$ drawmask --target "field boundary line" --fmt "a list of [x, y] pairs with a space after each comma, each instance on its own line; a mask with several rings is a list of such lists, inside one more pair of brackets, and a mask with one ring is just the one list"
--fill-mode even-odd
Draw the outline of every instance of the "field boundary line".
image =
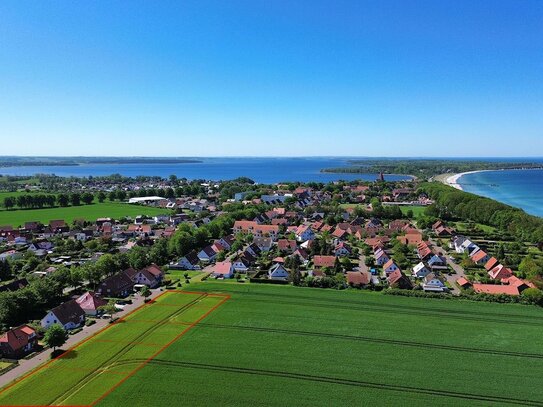
[[[44, 369], [48, 367], [54, 362], [66, 356], [84, 344], [95, 338], [100, 334], [109, 329], [121, 323], [129, 322], [124, 319], [143, 309], [155, 304], [158, 299], [169, 293], [176, 293], [205, 296], [209, 295], [205, 292], [200, 292], [177, 290], [165, 290], [152, 300], [139, 306], [114, 322], [107, 325], [88, 337], [70, 347], [63, 353], [33, 369], [24, 375], [16, 379], [6, 386], [0, 389], [0, 395], [4, 393], [16, 385]], [[157, 345], [163, 347], [151, 357], [153, 358], [169, 346], [176, 340], [227, 300], [232, 297], [227, 294], [213, 295], [224, 297], [224, 300], [217, 304], [213, 307], [197, 321], [179, 334], [174, 340], [165, 345]], [[102, 396], [99, 400], [90, 405], [64, 406], [65, 407], [92, 407], [104, 397]], [[151, 358], [140, 366], [127, 377], [125, 377], [123, 381], [130, 377], [148, 362]], [[25, 407], [45, 407], [40, 405], [29, 405]], [[10, 405], [6, 405], [2, 407], [10, 407]]]
[[[90, 340], [106, 330], [118, 324], [122, 320], [122, 317], [114, 322], [107, 325], [90, 336], [79, 342], [69, 348], [62, 354], [56, 357], [37, 367], [21, 377], [15, 380], [0, 390], [0, 395], [6, 391], [15, 385], [48, 366], [57, 360], [65, 356], [77, 348]], [[149, 303], [145, 303], [131, 311], [123, 317], [124, 318], [140, 310], [149, 305]], [[164, 291], [155, 298], [155, 300], [161, 297], [169, 291]]]
[[[174, 338], [166, 344], [155, 353], [148, 358], [142, 363], [138, 366], [129, 374], [108, 390], [88, 407], [93, 407], [101, 401], [130, 378], [132, 377], [145, 366], [162, 352], [178, 340], [193, 328], [201, 321], [231, 298], [231, 296], [226, 294], [220, 296], [224, 299], [212, 307], [205, 313], [193, 323], [189, 325]], [[188, 293], [187, 292], [176, 290], [172, 292]], [[197, 294], [194, 292], [190, 292], [190, 294]]]

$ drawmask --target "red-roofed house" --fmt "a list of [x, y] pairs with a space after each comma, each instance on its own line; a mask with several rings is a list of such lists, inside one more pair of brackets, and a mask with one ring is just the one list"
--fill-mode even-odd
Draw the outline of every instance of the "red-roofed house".
[[512, 270], [506, 267], [501, 264], [498, 265], [488, 272], [489, 276], [493, 279], [498, 279], [500, 280], [505, 279], [511, 276], [512, 276]]
[[490, 260], [490, 256], [483, 250], [479, 250], [472, 254], [471, 259], [474, 262], [479, 265], [484, 265]]
[[234, 274], [234, 270], [233, 265], [230, 261], [225, 261], [221, 262], [217, 262], [213, 268], [212, 275], [217, 278], [232, 278]]
[[359, 287], [364, 286], [369, 284], [371, 280], [371, 276], [370, 273], [366, 272], [347, 272], [347, 283], [351, 286], [355, 287]]
[[499, 264], [498, 260], [494, 257], [491, 257], [484, 266], [487, 271], [489, 271], [491, 270]]
[[76, 299], [76, 301], [85, 313], [87, 315], [91, 315], [96, 316], [99, 312], [98, 308], [102, 306], [107, 305], [107, 301], [100, 297], [96, 296], [94, 292], [87, 292]]
[[318, 256], [314, 256], [313, 261], [315, 269], [316, 268], [333, 268], [335, 264], [335, 260], [336, 260], [335, 256], [317, 255]]
[[11, 329], [5, 333], [0, 338], [0, 356], [11, 359], [17, 359], [23, 357], [34, 349], [37, 342], [37, 338], [36, 331], [28, 325], [24, 325]]

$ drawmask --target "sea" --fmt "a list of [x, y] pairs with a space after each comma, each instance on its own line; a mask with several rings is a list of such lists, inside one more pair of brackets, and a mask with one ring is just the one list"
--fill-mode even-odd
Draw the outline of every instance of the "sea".
[[[104, 176], [114, 174], [133, 177], [138, 176], [160, 176], [165, 178], [175, 174], [178, 178], [212, 180], [229, 180], [244, 176], [250, 178], [258, 183], [267, 184], [282, 182], [328, 182], [340, 180], [354, 180], [373, 181], [377, 179], [378, 174], [321, 173], [321, 169], [327, 168], [346, 167], [350, 158], [311, 157], [295, 158], [244, 158], [227, 157], [226, 158], [197, 158], [202, 161], [198, 163], [161, 164], [91, 164], [75, 166], [52, 166], [8, 167], [0, 168], [0, 174], [15, 175], [53, 174], [66, 177], [71, 176], [81, 177], [94, 176]], [[394, 181], [412, 179], [404, 175], [385, 175], [385, 180]]]
[[[202, 162], [194, 163], [164, 164], [91, 164], [75, 166], [50, 166], [8, 167], [0, 168], [0, 174], [15, 175], [54, 174], [60, 176], [72, 176], [81, 177], [117, 174], [134, 177], [139, 175], [168, 177], [173, 174], [180, 178], [212, 180], [228, 180], [243, 176], [251, 178], [256, 182], [268, 184], [282, 182], [328, 182], [340, 180], [353, 180], [374, 181], [379, 174], [322, 173], [320, 169], [348, 166], [351, 159], [359, 159], [360, 157], [231, 157], [197, 158]], [[463, 175], [458, 181], [465, 191], [488, 197], [522, 209], [533, 215], [543, 216], [543, 170], [513, 170], [489, 171]], [[490, 161], [525, 162], [539, 162], [543, 163], [543, 159], [525, 158], [507, 159], [485, 159]], [[387, 181], [409, 180], [410, 176], [400, 175], [385, 175]]]
[[485, 171], [467, 174], [460, 177], [457, 181], [464, 191], [491, 198], [509, 205], [524, 209], [527, 213], [538, 216], [543, 217], [543, 169], [534, 169], [530, 170], [513, 170]]

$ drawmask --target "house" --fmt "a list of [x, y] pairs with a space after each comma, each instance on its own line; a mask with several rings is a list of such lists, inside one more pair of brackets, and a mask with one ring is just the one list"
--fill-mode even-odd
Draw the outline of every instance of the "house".
[[22, 253], [19, 252], [15, 250], [9, 250], [0, 254], [0, 261], [15, 260], [23, 257]]
[[464, 277], [461, 277], [456, 280], [456, 284], [460, 287], [464, 289], [471, 287], [471, 282]]
[[246, 273], [249, 269], [251, 263], [250, 262], [245, 256], [241, 255], [236, 257], [236, 259], [232, 262], [232, 266], [234, 270], [233, 271]]
[[234, 274], [234, 269], [232, 263], [229, 261], [225, 261], [221, 262], [217, 262], [213, 268], [212, 275], [216, 278], [224, 278], [222, 279], [232, 278]]
[[253, 242], [262, 252], [266, 252], [270, 250], [273, 244], [273, 242], [271, 238], [267, 237], [254, 237]]
[[107, 301], [102, 298], [98, 296], [93, 292], [87, 292], [82, 295], [75, 300], [79, 305], [86, 315], [95, 316], [100, 313], [99, 307], [107, 305]]
[[313, 259], [313, 263], [315, 268], [333, 268], [335, 265], [336, 257], [334, 256], [320, 255], [316, 255]]
[[423, 242], [423, 237], [421, 233], [419, 232], [409, 232], [404, 235], [400, 236], [397, 237], [397, 241], [398, 239], [402, 244], [407, 245], [411, 245], [415, 246]]
[[396, 270], [387, 275], [387, 281], [390, 287], [404, 289], [412, 289], [412, 285], [410, 280], [398, 269], [396, 269]]
[[293, 256], [297, 256], [302, 264], [307, 264], [310, 256], [304, 248], [299, 248], [291, 255]]
[[484, 265], [490, 260], [490, 256], [483, 250], [479, 250], [477, 251], [471, 255], [471, 260], [475, 263], [479, 265]]
[[209, 246], [204, 247], [197, 255], [200, 261], [207, 263], [213, 262], [218, 254], [211, 245], [207, 245]]
[[351, 272], [347, 272], [347, 282], [350, 286], [355, 287], [362, 287], [368, 285], [371, 281], [371, 274], [367, 272], [359, 272], [349, 271]]
[[194, 250], [190, 251], [187, 255], [183, 257], [177, 262], [176, 266], [186, 270], [200, 270], [199, 259], [197, 254]]
[[447, 269], [447, 262], [445, 258], [445, 257], [435, 254], [427, 261], [429, 267], [433, 270], [442, 270]]
[[415, 266], [414, 265], [412, 275], [417, 278], [423, 278], [427, 276], [427, 275], [431, 273], [431, 271], [422, 261]]
[[260, 248], [254, 243], [251, 243], [246, 249], [246, 251], [250, 253], [252, 256], [256, 258], [256, 257], [260, 256], [261, 252]]
[[479, 247], [474, 243], [470, 240], [466, 238], [463, 236], [457, 236], [454, 240], [453, 245], [454, 243], [454, 248], [457, 253], [463, 253], [467, 252], [469, 254], [467, 255], [472, 255], [475, 251], [479, 250]]
[[375, 263], [378, 264], [380, 266], [382, 266], [388, 262], [389, 262], [390, 258], [383, 249], [379, 249], [374, 253]]
[[498, 260], [494, 257], [491, 257], [486, 263], [484, 266], [487, 272], [491, 270], [499, 264]]
[[218, 240], [218, 243], [227, 250], [230, 250], [235, 241], [235, 238], [232, 234], [225, 236]]
[[35, 347], [37, 343], [37, 338], [36, 331], [28, 325], [23, 325], [9, 330], [0, 336], [0, 356], [4, 358], [13, 359], [18, 359], [23, 357], [32, 351]]
[[504, 279], [508, 278], [513, 275], [512, 270], [506, 267], [501, 264], [499, 264], [499, 265], [493, 268], [492, 270], [488, 271], [488, 275], [493, 279], [501, 280]]
[[296, 240], [302, 242], [315, 239], [315, 234], [310, 225], [299, 225], [295, 232]]
[[518, 287], [511, 285], [486, 284], [481, 284], [475, 283], [473, 286], [473, 290], [477, 293], [483, 293], [497, 295], [502, 294], [511, 295], [515, 296], [520, 294]]
[[133, 290], [134, 284], [132, 280], [126, 272], [122, 271], [111, 276], [102, 281], [96, 291], [97, 294], [103, 297], [125, 297]]
[[163, 279], [164, 274], [160, 268], [154, 264], [153, 264], [143, 269], [138, 271], [131, 268], [124, 271], [134, 283], [134, 284], [145, 285], [150, 288], [154, 288], [160, 285]]
[[279, 226], [277, 225], [256, 225], [254, 229], [254, 236], [257, 237], [269, 237], [274, 241], [276, 241], [279, 234]]
[[422, 242], [417, 245], [417, 254], [419, 258], [419, 259], [424, 260], [433, 255], [433, 253], [431, 249], [426, 242]]
[[396, 271], [398, 271], [400, 270], [398, 266], [396, 265], [392, 259], [391, 259], [383, 265], [383, 269], [384, 271], [387, 275]]
[[297, 244], [295, 240], [282, 239], [278, 239], [277, 246], [279, 250], [280, 251], [288, 253], [293, 253], [297, 248]]
[[338, 257], [345, 256], [349, 256], [352, 254], [352, 250], [350, 246], [346, 243], [344, 242], [340, 242], [335, 246], [334, 251], [334, 255]]
[[447, 291], [447, 289], [444, 278], [433, 273], [429, 273], [429, 274], [425, 276], [422, 286], [423, 290], [426, 291], [440, 292]]
[[50, 311], [47, 314], [41, 321], [41, 326], [47, 330], [52, 324], [59, 324], [66, 330], [74, 329], [82, 325], [85, 320], [85, 312], [75, 300], [70, 300], [54, 308]]
[[289, 274], [285, 267], [280, 263], [276, 263], [269, 269], [268, 274], [268, 278], [274, 280], [287, 280], [289, 276]]

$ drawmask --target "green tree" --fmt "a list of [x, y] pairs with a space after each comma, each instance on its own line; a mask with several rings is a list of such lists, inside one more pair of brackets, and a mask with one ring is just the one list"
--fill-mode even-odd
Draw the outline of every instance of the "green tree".
[[50, 347], [54, 350], [59, 347], [65, 344], [68, 338], [68, 334], [61, 325], [57, 324], [52, 324], [47, 330], [44, 337], [44, 341], [46, 345]]
[[119, 311], [118, 310], [115, 305], [115, 300], [110, 300], [107, 304], [99, 307], [97, 308], [105, 314], [109, 314], [110, 316], [110, 320], [112, 320], [115, 313]]
[[86, 192], [81, 195], [81, 199], [86, 205], [90, 205], [93, 201], [94, 199], [94, 195], [88, 192]]
[[140, 293], [140, 295], [144, 298], [146, 302], [148, 298], [151, 294], [151, 290], [145, 285], [141, 288]]

